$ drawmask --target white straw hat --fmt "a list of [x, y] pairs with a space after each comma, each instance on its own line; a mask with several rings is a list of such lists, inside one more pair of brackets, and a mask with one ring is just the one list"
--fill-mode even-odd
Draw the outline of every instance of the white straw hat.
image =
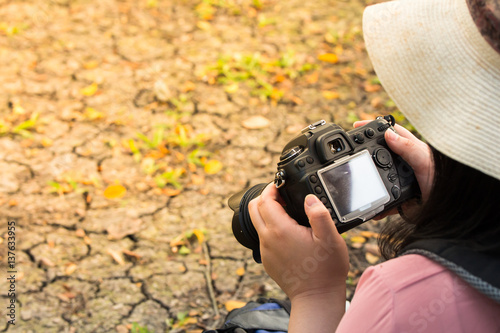
[[[500, 180], [500, 52], [487, 42], [479, 30], [470, 13], [466, 0], [400, 0], [366, 7], [363, 18], [363, 30], [367, 50], [376, 72], [383, 86], [398, 107], [428, 142], [445, 155]], [[500, 8], [498, 0], [486, 0], [496, 8]]]

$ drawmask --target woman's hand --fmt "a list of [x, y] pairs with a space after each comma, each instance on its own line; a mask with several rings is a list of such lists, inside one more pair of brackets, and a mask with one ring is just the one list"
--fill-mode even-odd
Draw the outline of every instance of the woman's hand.
[[289, 326], [289, 332], [334, 332], [343, 315], [345, 308], [346, 286], [346, 279], [349, 268], [349, 262], [347, 248], [345, 242], [338, 232], [328, 211], [318, 198], [311, 194], [306, 197], [304, 204], [311, 228], [300, 225], [287, 214], [280, 203], [280, 196], [274, 184], [270, 184], [264, 190], [261, 195], [250, 202], [249, 207], [250, 216], [259, 236], [262, 261], [266, 271], [288, 296], [292, 303], [292, 311]]
[[[319, 295], [336, 290], [339, 285], [345, 288], [345, 281], [349, 268], [347, 248], [345, 242], [338, 232], [332, 219], [327, 209], [315, 195], [307, 195], [305, 202], [305, 211], [309, 219], [311, 228], [300, 225], [286, 213], [279, 201], [280, 197], [274, 184], [270, 184], [264, 190], [261, 195], [250, 202], [249, 209], [252, 222], [259, 235], [261, 256], [264, 267], [269, 275], [276, 281], [291, 300], [295, 298], [315, 294]], [[341, 297], [345, 299], [345, 294]]]
[[[429, 196], [432, 187], [434, 174], [434, 168], [430, 149], [428, 145], [414, 136], [411, 132], [401, 126], [396, 124], [395, 127], [396, 133], [390, 129], [385, 132], [385, 140], [391, 150], [395, 153], [403, 158], [413, 169], [422, 194], [422, 201], [425, 202]], [[395, 214], [397, 210], [395, 210], [378, 215], [377, 220], [388, 215]], [[354, 123], [355, 128], [362, 126], [370, 122], [371, 121], [359, 121]]]

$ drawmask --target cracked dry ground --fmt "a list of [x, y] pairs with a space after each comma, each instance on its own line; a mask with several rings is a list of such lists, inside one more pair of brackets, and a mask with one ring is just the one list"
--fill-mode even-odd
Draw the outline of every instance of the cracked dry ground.
[[[361, 30], [362, 1], [180, 0], [91, 0], [11, 1], [0, 1], [0, 53], [2, 92], [0, 99], [0, 207], [2, 239], [0, 329], [10, 332], [129, 332], [134, 322], [152, 332], [197, 332], [220, 324], [230, 300], [246, 301], [260, 297], [285, 297], [278, 287], [251, 258], [250, 252], [235, 241], [230, 228], [232, 213], [227, 206], [227, 197], [248, 185], [271, 180], [283, 145], [301, 128], [322, 118], [350, 129], [353, 120], [388, 113], [395, 108], [381, 90], [364, 51]], [[7, 325], [7, 222], [16, 222], [16, 326]], [[364, 241], [352, 242], [349, 287], [349, 298], [361, 273], [367, 266], [365, 251], [376, 241], [364, 232]], [[104, 190], [113, 184], [127, 192], [108, 196]], [[350, 233], [354, 237], [362, 230], [376, 230], [376, 224], [370, 222]]]

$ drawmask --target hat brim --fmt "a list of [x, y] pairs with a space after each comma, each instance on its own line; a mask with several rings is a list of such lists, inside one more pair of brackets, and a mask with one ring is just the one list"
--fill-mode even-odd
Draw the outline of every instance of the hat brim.
[[471, 16], [465, 0], [398, 0], [366, 7], [363, 17], [363, 29], [366, 47], [375, 70], [384, 88], [399, 108], [429, 143], [447, 156], [500, 180], [500, 56], [482, 37]]

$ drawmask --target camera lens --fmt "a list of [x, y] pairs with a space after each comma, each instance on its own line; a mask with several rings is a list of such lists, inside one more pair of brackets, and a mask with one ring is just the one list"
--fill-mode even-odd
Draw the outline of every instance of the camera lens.
[[329, 146], [332, 153], [337, 153], [343, 151], [345, 147], [344, 144], [340, 138], [338, 138], [328, 143]]
[[259, 263], [261, 262], [258, 234], [251, 220], [248, 208], [248, 205], [250, 201], [260, 195], [264, 189], [269, 184], [263, 183], [262, 184], [258, 184], [248, 189], [233, 195], [228, 202], [229, 207], [234, 211], [232, 222], [232, 229], [235, 237], [239, 243], [253, 251], [254, 260]]

